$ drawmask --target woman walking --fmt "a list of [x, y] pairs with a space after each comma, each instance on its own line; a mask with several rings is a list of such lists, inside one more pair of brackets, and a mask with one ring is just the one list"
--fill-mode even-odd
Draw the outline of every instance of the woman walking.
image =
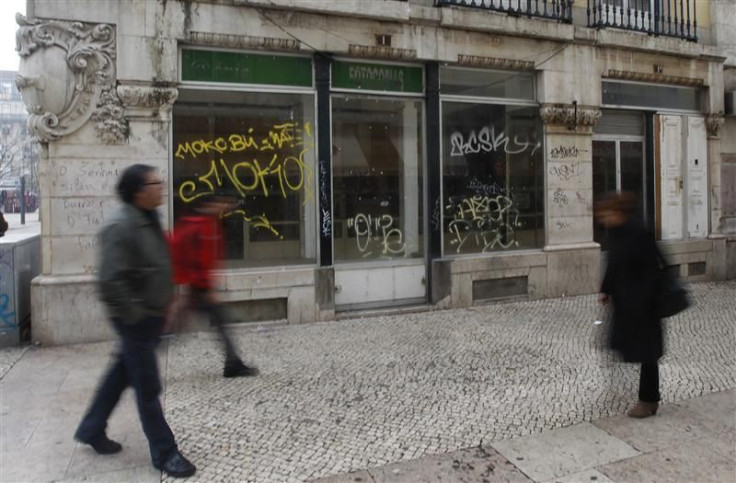
[[608, 229], [608, 263], [601, 289], [600, 300], [602, 304], [612, 303], [613, 314], [609, 337], [609, 347], [617, 352], [624, 362], [641, 363], [639, 391], [639, 401], [627, 414], [634, 418], [645, 418], [656, 414], [660, 399], [658, 361], [664, 352], [661, 321], [657, 314], [656, 297], [660, 281], [660, 255], [653, 236], [633, 214], [636, 207], [635, 197], [628, 193], [606, 195], [596, 206], [596, 219]]

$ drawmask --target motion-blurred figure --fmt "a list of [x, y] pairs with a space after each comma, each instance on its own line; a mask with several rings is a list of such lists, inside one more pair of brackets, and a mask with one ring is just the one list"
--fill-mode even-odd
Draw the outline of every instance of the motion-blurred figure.
[[609, 335], [609, 347], [618, 352], [624, 362], [641, 363], [639, 391], [639, 403], [628, 412], [629, 417], [644, 418], [656, 414], [660, 400], [658, 362], [664, 351], [661, 321], [657, 314], [657, 293], [660, 281], [660, 257], [653, 235], [633, 215], [636, 205], [634, 196], [628, 193], [606, 195], [596, 206], [596, 216], [599, 222], [608, 229], [608, 263], [601, 289], [600, 302], [605, 305], [611, 300], [613, 307], [613, 315]]
[[183, 286], [188, 293], [186, 297], [188, 306], [209, 316], [211, 324], [215, 326], [224, 349], [225, 357], [223, 375], [227, 378], [258, 375], [258, 369], [244, 365], [227, 332], [226, 325], [229, 320], [225, 308], [220, 302], [215, 291], [213, 274], [224, 251], [220, 216], [232, 205], [228, 200], [210, 195], [197, 197], [188, 207], [190, 211], [176, 222], [171, 241], [176, 283]]
[[99, 288], [113, 325], [122, 342], [113, 364], [103, 378], [90, 406], [74, 435], [77, 440], [91, 446], [98, 454], [111, 454], [119, 452], [122, 448], [120, 444], [109, 439], [106, 434], [107, 421], [125, 389], [130, 385], [134, 388], [142, 427], [147, 438], [154, 467], [173, 477], [189, 477], [197, 470], [179, 451], [173, 435], [165, 419], [159, 398], [162, 387], [155, 354], [164, 321], [164, 313], [173, 295], [171, 260], [156, 208], [162, 204], [163, 187], [161, 177], [152, 166], [136, 164], [125, 169], [117, 183], [117, 192], [123, 204], [112, 220], [100, 232]]

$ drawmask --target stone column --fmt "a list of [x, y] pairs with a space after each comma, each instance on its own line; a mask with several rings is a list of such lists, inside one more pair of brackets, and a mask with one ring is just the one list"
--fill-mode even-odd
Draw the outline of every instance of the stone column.
[[705, 120], [707, 135], [708, 179], [708, 185], [709, 191], [708, 195], [710, 212], [708, 238], [713, 241], [712, 260], [710, 264], [713, 268], [713, 277], [717, 280], [722, 280], [726, 278], [727, 268], [726, 238], [723, 234], [722, 206], [721, 175], [721, 141], [719, 132], [724, 122], [724, 116], [715, 114], [708, 114]]
[[114, 190], [120, 171], [134, 162], [153, 164], [167, 175], [168, 153], [169, 113], [177, 91], [167, 86], [116, 86], [116, 29], [113, 25], [50, 20], [29, 21], [18, 16], [17, 49], [21, 58], [17, 83], [29, 113], [29, 128], [42, 145], [39, 170], [42, 222], [42, 275], [32, 281], [32, 332], [34, 340], [48, 345], [109, 339], [113, 336], [96, 291], [97, 249], [97, 233], [119, 203]]
[[547, 254], [547, 297], [589, 293], [596, 290], [600, 274], [599, 245], [593, 241], [592, 128], [602, 114], [597, 107], [583, 106], [572, 104], [544, 104], [539, 111], [545, 126], [545, 172], [546, 242], [544, 250]]

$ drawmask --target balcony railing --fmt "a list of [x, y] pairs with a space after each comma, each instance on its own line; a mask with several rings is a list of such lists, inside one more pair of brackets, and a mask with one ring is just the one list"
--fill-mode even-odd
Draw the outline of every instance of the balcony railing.
[[588, 0], [587, 14], [588, 18], [588, 26], [602, 28], [609, 27], [643, 32], [652, 35], [672, 36], [691, 41], [697, 41], [697, 29], [696, 0]]
[[573, 0], [436, 0], [438, 6], [455, 6], [472, 7], [504, 13], [514, 16], [538, 17], [556, 20], [568, 23], [572, 23], [572, 8]]

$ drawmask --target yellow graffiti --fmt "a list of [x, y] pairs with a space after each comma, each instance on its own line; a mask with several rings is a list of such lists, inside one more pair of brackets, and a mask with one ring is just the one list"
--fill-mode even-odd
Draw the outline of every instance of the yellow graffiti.
[[267, 134], [259, 139], [254, 135], [254, 128], [250, 127], [243, 133], [234, 133], [213, 139], [200, 139], [184, 142], [178, 144], [174, 156], [182, 160], [187, 159], [187, 155], [193, 159], [202, 154], [214, 154], [237, 153], [248, 151], [271, 151], [287, 148], [297, 148], [301, 147], [314, 148], [314, 143], [311, 123], [286, 122], [272, 125]]
[[224, 219], [239, 215], [247, 222], [253, 222], [253, 228], [263, 228], [270, 231], [281, 239], [283, 240], [283, 236], [278, 231], [269, 221], [265, 214], [259, 215], [248, 216], [244, 209], [236, 209], [229, 212], [225, 213], [220, 217]]
[[[242, 198], [251, 192], [259, 190], [266, 197], [271, 195], [267, 181], [268, 177], [275, 176], [278, 181], [280, 190], [276, 190], [283, 198], [287, 197], [288, 192], [297, 192], [304, 189], [305, 195], [303, 205], [313, 198], [313, 169], [305, 163], [304, 158], [309, 149], [305, 148], [296, 156], [288, 156], [279, 161], [279, 155], [274, 153], [268, 166], [262, 166], [256, 158], [250, 161], [243, 161], [230, 166], [221, 158], [210, 162], [209, 171], [195, 179], [182, 182], [179, 188], [180, 199], [185, 203], [189, 203], [201, 196], [214, 193], [216, 189], [222, 187], [225, 177], [229, 180]], [[295, 180], [290, 180], [288, 175], [289, 165], [298, 174]]]

